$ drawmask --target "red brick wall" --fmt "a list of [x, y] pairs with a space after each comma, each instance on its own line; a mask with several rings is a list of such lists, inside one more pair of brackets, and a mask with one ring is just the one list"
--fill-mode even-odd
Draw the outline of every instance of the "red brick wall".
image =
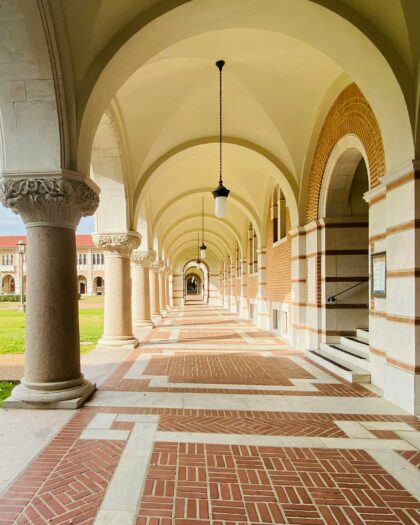
[[[287, 235], [287, 240], [281, 243], [279, 246], [273, 247], [272, 241], [273, 237], [272, 226], [272, 221], [269, 214], [267, 225], [266, 250], [266, 297], [268, 301], [289, 302], [291, 295], [291, 240]], [[290, 217], [289, 210], [286, 208], [286, 231], [290, 230]]]
[[360, 139], [364, 146], [367, 154], [370, 174], [370, 188], [377, 186], [380, 178], [385, 172], [385, 157], [380, 128], [372, 109], [357, 85], [353, 83], [343, 90], [332, 106], [326, 118], [319, 136], [313, 159], [309, 181], [306, 216], [306, 222], [308, 223], [317, 218], [322, 180], [327, 162], [332, 150], [341, 137], [353, 133]]

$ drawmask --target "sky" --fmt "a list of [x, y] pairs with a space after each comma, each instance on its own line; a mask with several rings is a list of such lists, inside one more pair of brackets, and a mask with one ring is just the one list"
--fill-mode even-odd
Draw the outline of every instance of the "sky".
[[[20, 215], [14, 214], [10, 209], [7, 209], [0, 205], [0, 235], [25, 235], [26, 231]], [[93, 215], [88, 217], [82, 218], [77, 229], [77, 233], [82, 234], [88, 234], [94, 232], [95, 228], [94, 219]]]

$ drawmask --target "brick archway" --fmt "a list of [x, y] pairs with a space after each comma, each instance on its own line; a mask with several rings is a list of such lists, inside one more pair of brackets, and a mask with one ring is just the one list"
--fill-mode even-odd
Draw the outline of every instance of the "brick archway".
[[332, 106], [326, 118], [320, 133], [314, 155], [311, 170], [308, 191], [306, 214], [306, 224], [318, 218], [318, 211], [322, 182], [329, 156], [335, 145], [342, 137], [348, 134], [355, 134], [361, 141], [366, 151], [368, 163], [369, 177], [369, 187], [373, 188], [379, 184], [379, 178], [385, 174], [385, 158], [382, 138], [378, 122], [372, 109], [357, 85], [353, 83], [343, 90]]

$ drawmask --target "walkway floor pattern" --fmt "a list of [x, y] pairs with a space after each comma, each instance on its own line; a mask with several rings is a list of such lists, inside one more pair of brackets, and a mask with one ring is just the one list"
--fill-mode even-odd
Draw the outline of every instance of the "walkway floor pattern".
[[317, 367], [282, 340], [225, 311], [195, 305], [173, 311], [152, 330], [139, 349], [133, 350], [82, 409], [74, 416], [0, 498], [0, 524], [193, 525], [297, 524], [302, 525], [420, 524], [420, 420], [403, 412], [364, 386], [348, 384]]

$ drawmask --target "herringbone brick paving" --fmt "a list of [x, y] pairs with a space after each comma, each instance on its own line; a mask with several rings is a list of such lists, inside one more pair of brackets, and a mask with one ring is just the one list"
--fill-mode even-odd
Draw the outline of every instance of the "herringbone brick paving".
[[[133, 523], [140, 525], [235, 525], [255, 524], [338, 525], [420, 524], [420, 502], [364, 450], [256, 446], [171, 442], [160, 440], [153, 445], [149, 466]], [[157, 428], [161, 437], [166, 432], [229, 435], [307, 437], [348, 439], [336, 421], [392, 423], [403, 423], [420, 432], [420, 420], [414, 416], [310, 412], [276, 412], [261, 410], [225, 410], [213, 405], [209, 395], [209, 409], [95, 406], [82, 408], [9, 488], [0, 500], [0, 524], [53, 524], [84, 525], [93, 524], [126, 446], [127, 440], [97, 439], [78, 439], [95, 414], [136, 415], [159, 415]], [[236, 322], [235, 315], [214, 313], [201, 306], [183, 310], [184, 318], [172, 313], [148, 335], [145, 347], [134, 350], [108, 379], [100, 390], [129, 391], [291, 395], [288, 391], [248, 390], [247, 385], [291, 386], [293, 379], [311, 380], [314, 376], [289, 358], [300, 353], [245, 322]], [[373, 393], [364, 387], [337, 380], [335, 384], [316, 383], [317, 392], [293, 391], [293, 395], [324, 396], [345, 397], [375, 397]], [[151, 354], [149, 363], [143, 371], [144, 379], [131, 380], [123, 378], [143, 353]], [[150, 376], [167, 376], [170, 383], [188, 383], [202, 385], [190, 389], [150, 387]], [[164, 355], [165, 345], [152, 342], [174, 338], [186, 342], [185, 348]], [[420, 469], [420, 452], [408, 450], [396, 453], [408, 464]], [[395, 431], [384, 428], [370, 430], [374, 440], [400, 439]], [[132, 433], [135, 422], [115, 420], [110, 429]], [[206, 384], [244, 385], [245, 390], [209, 389]], [[243, 350], [229, 353], [224, 342], [232, 343], [229, 333]], [[210, 344], [221, 344], [217, 352], [201, 349], [203, 338]], [[262, 355], [260, 348], [278, 343], [278, 350], [270, 350], [273, 355]], [[221, 330], [221, 340], [217, 339], [219, 321], [227, 327]], [[199, 350], [195, 350], [190, 338], [196, 338]], [[238, 333], [233, 334], [236, 326], [240, 326], [243, 337]], [[174, 336], [173, 328], [186, 326]]]
[[154, 448], [136, 525], [173, 523], [181, 525], [228, 523], [239, 525], [250, 523], [286, 523], [304, 525], [357, 524], [393, 524], [420, 523], [420, 503], [364, 451], [192, 444], [157, 442]]

